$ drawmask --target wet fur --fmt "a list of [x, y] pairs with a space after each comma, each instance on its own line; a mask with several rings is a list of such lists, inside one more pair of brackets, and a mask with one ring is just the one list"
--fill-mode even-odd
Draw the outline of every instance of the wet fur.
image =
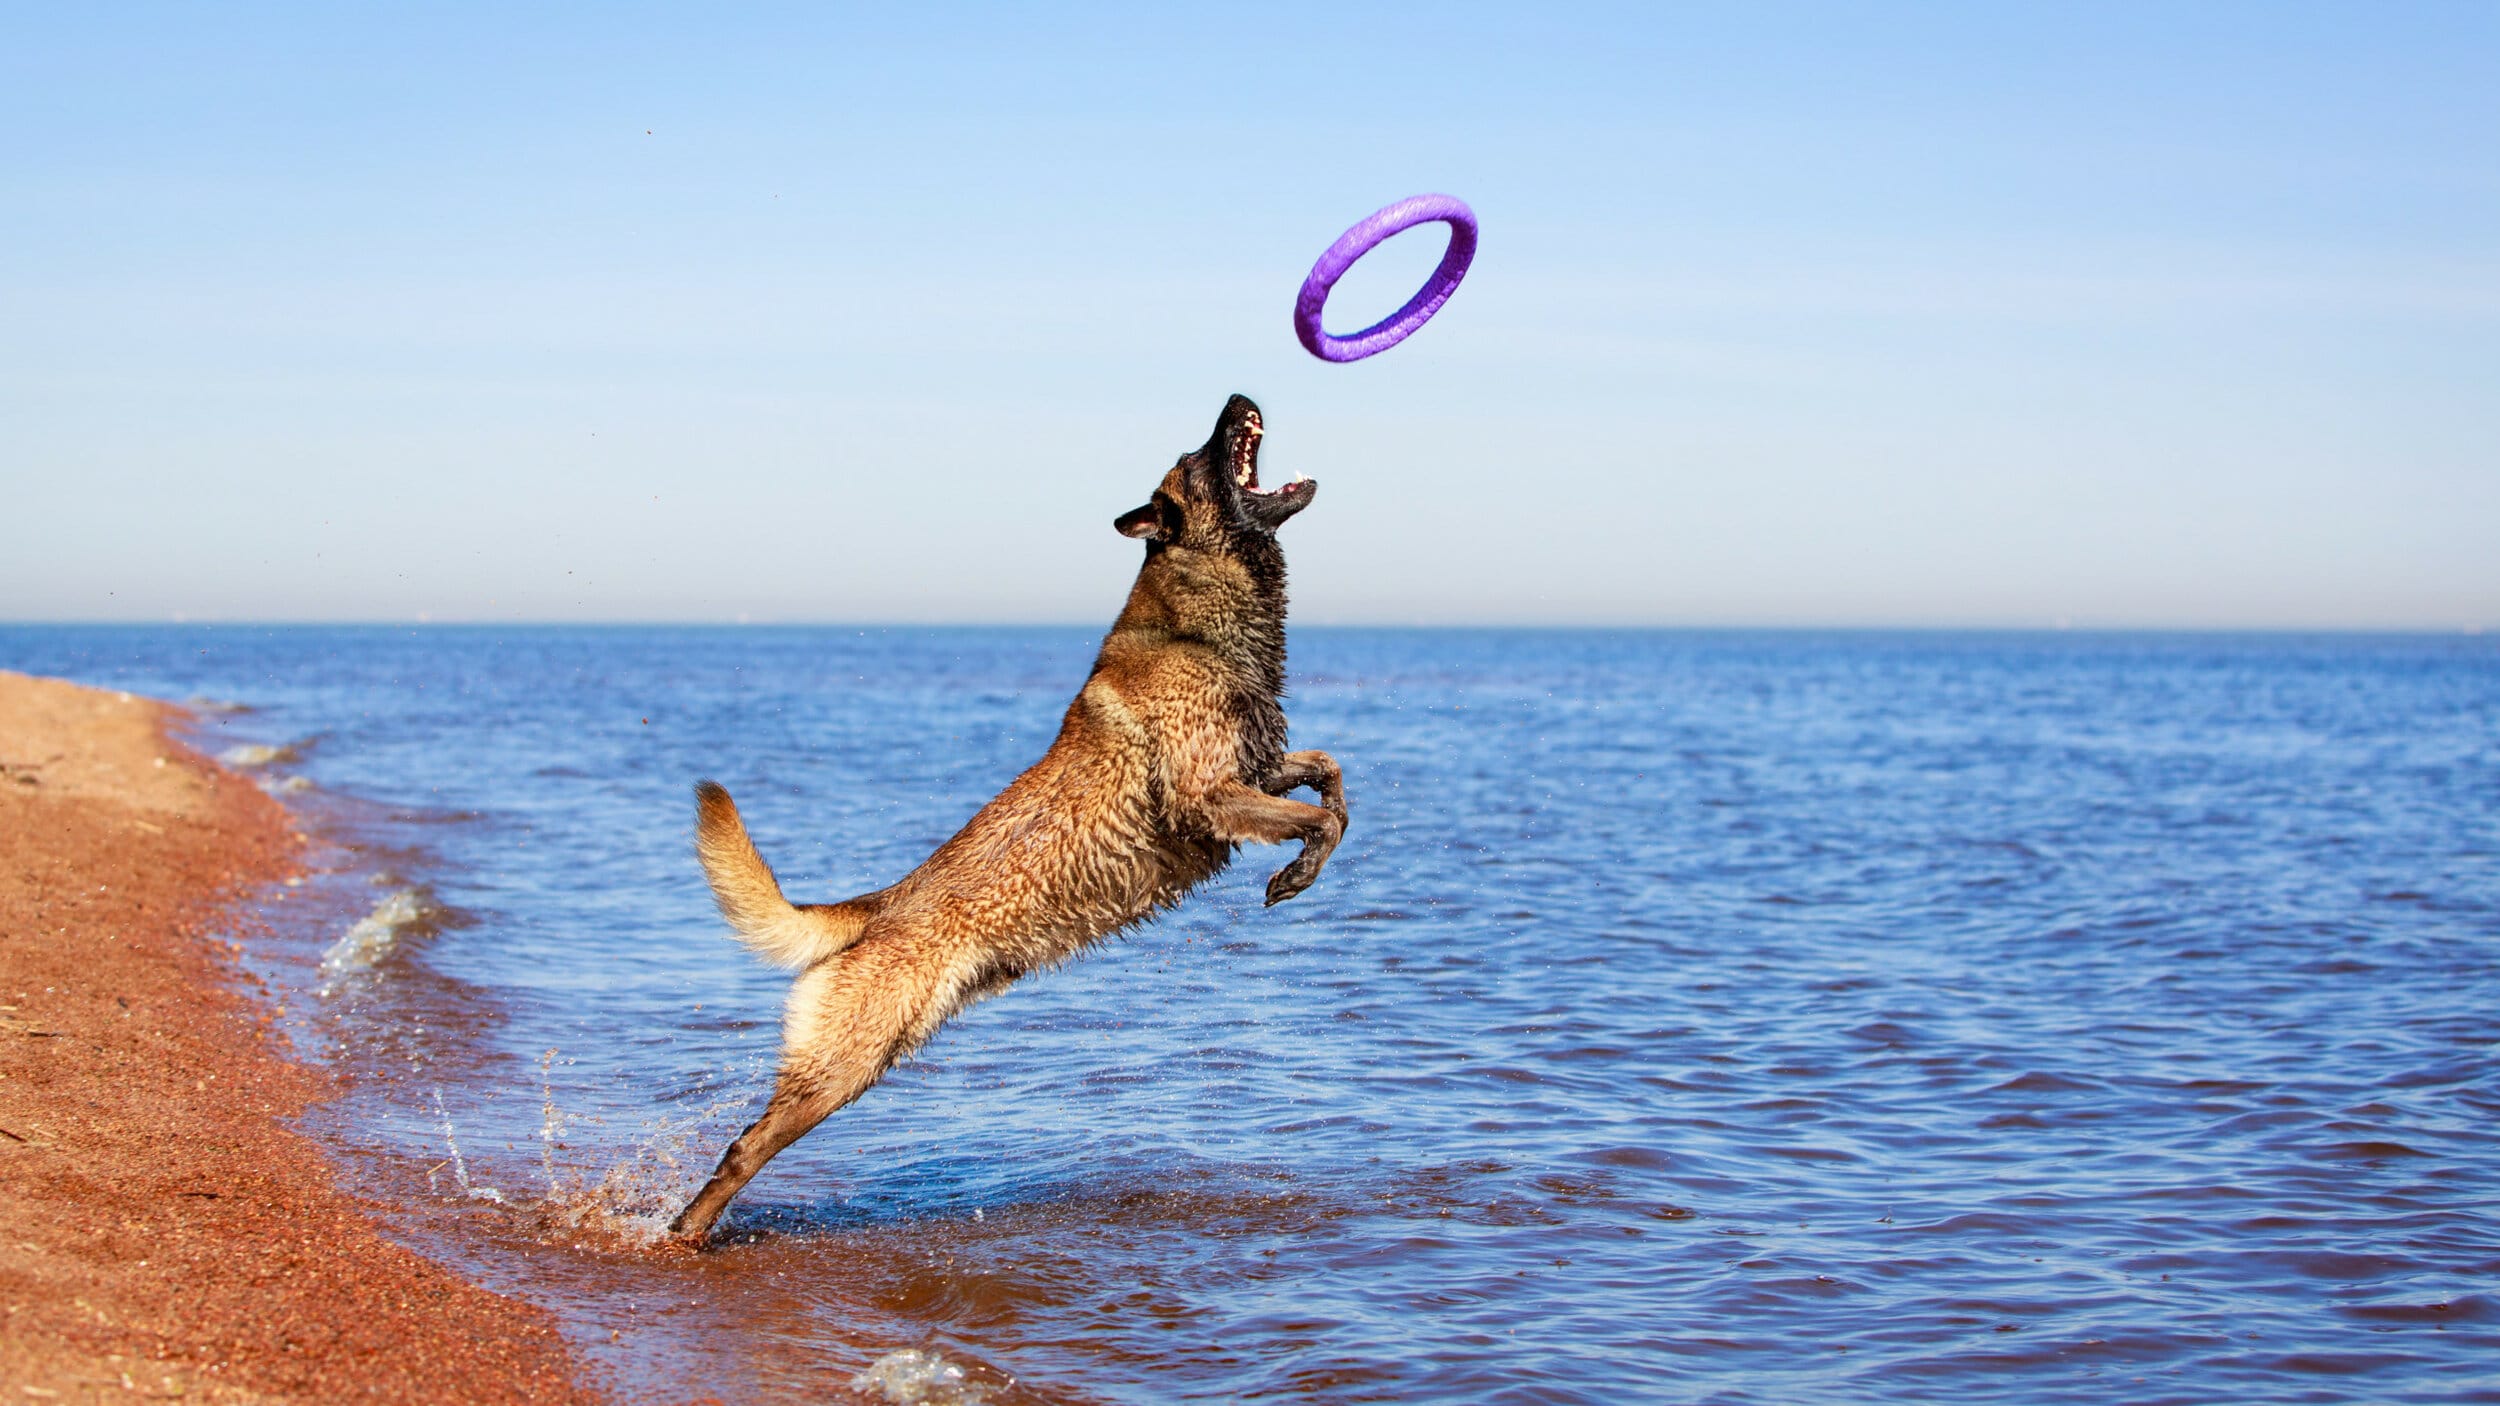
[[[832, 905], [791, 905], [750, 840], [728, 792], [708, 781], [698, 785], [698, 852], [725, 918], [760, 957], [800, 970], [788, 1002], [778, 1083], [764, 1114], [730, 1146], [715, 1173], [671, 1227], [697, 1243], [769, 1158], [864, 1092], [964, 1006], [1169, 907], [1226, 866], [1238, 844], [1302, 842], [1301, 852], [1270, 879], [1266, 901], [1276, 904], [1308, 888], [1343, 834], [1347, 816], [1338, 765], [1323, 751], [1288, 752], [1284, 710], [1285, 566], [1273, 529], [1310, 501], [1316, 486], [1303, 482], [1269, 494], [1244, 493], [1231, 479], [1237, 455], [1254, 456], [1261, 425], [1255, 405], [1234, 396], [1207, 445], [1176, 463], [1146, 505], [1118, 519], [1118, 530], [1147, 541], [1146, 560], [1051, 748], [916, 869], [890, 887]], [[1284, 798], [1298, 786], [1318, 792], [1320, 806]]]

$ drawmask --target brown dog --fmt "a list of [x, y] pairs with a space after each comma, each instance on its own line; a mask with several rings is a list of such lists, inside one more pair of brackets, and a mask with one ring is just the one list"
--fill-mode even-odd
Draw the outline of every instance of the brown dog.
[[[831, 905], [791, 905], [751, 842], [728, 792], [708, 781], [698, 785], [698, 852], [722, 913], [744, 942], [769, 961], [801, 970], [788, 1001], [779, 1082], [764, 1114], [729, 1147], [714, 1175], [672, 1223], [672, 1232], [699, 1242], [743, 1186], [777, 1153], [861, 1094], [961, 1008], [1169, 906], [1226, 866], [1239, 843], [1302, 841], [1300, 854], [1271, 877], [1265, 899], [1272, 906], [1309, 887], [1348, 823], [1339, 767], [1325, 752], [1284, 750], [1285, 570], [1274, 530], [1313, 500], [1316, 484], [1303, 478], [1269, 492], [1257, 487], [1261, 413], [1245, 396], [1229, 399], [1207, 444], [1177, 461], [1147, 504], [1118, 518], [1116, 530], [1147, 542], [1145, 563], [1052, 747], [918, 868], [890, 887]], [[1282, 798], [1306, 785], [1323, 798], [1320, 807]]]

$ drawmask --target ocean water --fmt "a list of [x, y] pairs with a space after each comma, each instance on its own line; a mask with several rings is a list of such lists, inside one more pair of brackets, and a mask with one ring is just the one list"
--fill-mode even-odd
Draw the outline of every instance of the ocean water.
[[197, 734], [300, 808], [324, 873], [269, 900], [276, 928], [252, 957], [285, 994], [292, 1037], [346, 1081], [313, 1126], [412, 1243], [551, 1308], [620, 1394], [632, 1400], [1706, 1402], [2500, 1401], [2500, 641], [2469, 637], [1296, 631], [1293, 736], [1345, 765], [1354, 826], [1315, 888], [1271, 911], [1258, 890], [1287, 852], [1254, 848], [1176, 913], [980, 1006], [757, 1178], [709, 1256], [664, 1253], [649, 1238], [767, 1094], [785, 977], [748, 959], [715, 919], [689, 849], [693, 780], [728, 784], [794, 897], [838, 899], [905, 872], [1046, 745], [1096, 643], [1091, 630], [0, 628], [0, 665], [206, 703]]

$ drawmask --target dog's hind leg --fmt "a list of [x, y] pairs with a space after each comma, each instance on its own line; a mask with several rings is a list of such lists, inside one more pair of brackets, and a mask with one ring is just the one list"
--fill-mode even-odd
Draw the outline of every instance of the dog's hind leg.
[[700, 1243], [737, 1193], [775, 1155], [810, 1130], [840, 1105], [833, 1098], [784, 1072], [764, 1113], [729, 1146], [713, 1175], [670, 1225], [670, 1233]]
[[890, 1067], [920, 1045], [961, 1002], [943, 969], [933, 967], [908, 941], [870, 941], [802, 975], [792, 994], [779, 1079], [765, 1112], [730, 1145], [713, 1175], [670, 1226], [671, 1233], [700, 1243], [731, 1201], [773, 1157], [875, 1084]]

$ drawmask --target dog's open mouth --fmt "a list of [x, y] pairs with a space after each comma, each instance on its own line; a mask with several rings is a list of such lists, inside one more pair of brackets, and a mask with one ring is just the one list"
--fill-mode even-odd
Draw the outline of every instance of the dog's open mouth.
[[1245, 493], [1266, 497], [1291, 493], [1308, 480], [1298, 473], [1285, 484], [1273, 489], [1263, 489], [1259, 486], [1258, 463], [1260, 441], [1263, 437], [1263, 425], [1256, 410], [1246, 413], [1234, 442], [1232, 452], [1233, 461], [1229, 467], [1234, 484]]

